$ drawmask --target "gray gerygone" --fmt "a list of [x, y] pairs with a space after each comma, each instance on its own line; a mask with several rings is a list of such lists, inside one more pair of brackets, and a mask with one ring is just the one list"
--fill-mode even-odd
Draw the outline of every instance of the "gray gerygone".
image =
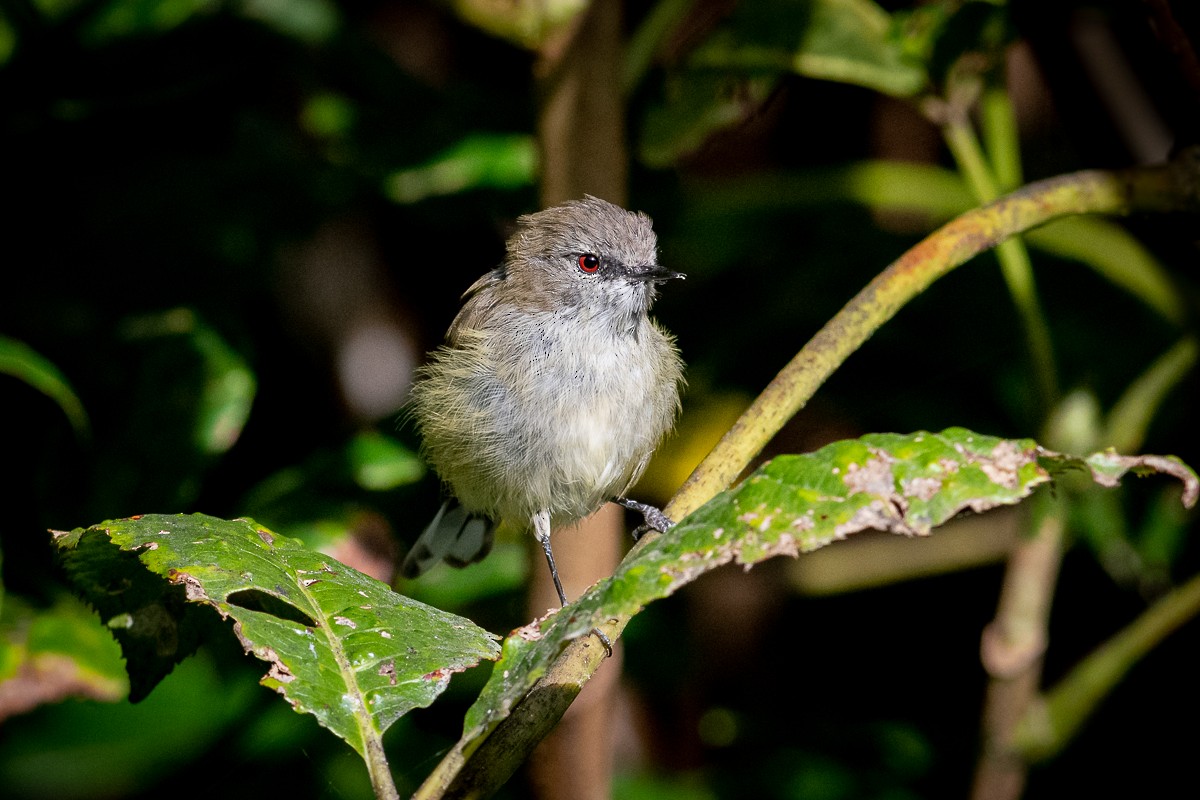
[[610, 499], [644, 514], [648, 526], [664, 531], [671, 523], [658, 509], [624, 498], [677, 415], [683, 366], [672, 337], [647, 316], [659, 283], [684, 276], [657, 265], [657, 242], [648, 217], [589, 196], [519, 218], [502, 264], [476, 281], [464, 294], [464, 304], [448, 331], [445, 344], [432, 353], [412, 388], [410, 412], [422, 437], [422, 452], [452, 494], [408, 554], [401, 571], [412, 578], [442, 559], [461, 567], [488, 554], [494, 525], [501, 520], [532, 529], [544, 552], [562, 605], [568, 604], [553, 561], [550, 528], [576, 523]]

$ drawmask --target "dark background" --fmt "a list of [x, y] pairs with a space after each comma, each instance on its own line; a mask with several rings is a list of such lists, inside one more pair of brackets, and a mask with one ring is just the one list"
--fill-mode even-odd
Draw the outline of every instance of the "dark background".
[[[385, 533], [382, 551], [402, 552], [433, 511], [438, 490], [431, 476], [390, 494], [357, 495], [323, 459], [367, 429], [415, 447], [398, 414], [402, 393], [365, 406], [338, 365], [355, 320], [377, 320], [411, 359], [438, 343], [464, 288], [499, 260], [511, 220], [537, 207], [535, 183], [479, 180], [463, 190], [397, 203], [386, 181], [472, 134], [531, 133], [536, 110], [530, 53], [475, 30], [437, 5], [418, 2], [297, 4], [281, 17], [258, 16], [251, 5], [6, 1], [0, 7], [11, 40], [0, 60], [0, 183], [4, 196], [0, 334], [28, 344], [65, 374], [90, 417], [90, 437], [76, 436], [57, 407], [21, 381], [0, 375], [4, 589], [37, 606], [63, 590], [45, 532], [146, 512], [241, 515], [269, 477], [296, 466], [329, 491], [311, 503], [365, 509]], [[979, 633], [994, 614], [1001, 564], [834, 597], [807, 597], [787, 588], [786, 563], [769, 562], [747, 574], [730, 568], [645, 611], [626, 634], [627, 748], [617, 751], [619, 797], [907, 798], [963, 796], [973, 771], [985, 678], [978, 659]], [[676, 335], [690, 371], [682, 435], [711, 436], [866, 282], [925, 233], [845, 202], [764, 203], [712, 217], [697, 198], [720, 197], [722, 182], [792, 174], [875, 156], [950, 163], [935, 132], [909, 108], [862, 88], [785, 76], [760, 106], [669, 167], [631, 163], [630, 204], [654, 217], [664, 263], [690, 277], [666, 290], [654, 313]], [[343, 744], [254, 684], [260, 670], [229, 637], [182, 666], [141, 706], [68, 700], [8, 719], [0, 729], [0, 795], [146, 798], [179, 789], [234, 797], [269, 791], [296, 796], [363, 797], [362, 765]], [[989, 255], [938, 282], [851, 358], [776, 445], [793, 451], [859, 432], [967, 427], [994, 435], [1039, 436], [1043, 428], [1016, 314]], [[1024, 84], [1015, 84], [1028, 180], [1088, 167], [1124, 167], [1196, 141], [1196, 98], [1148, 22], [1147, 3], [1011, 3]], [[1193, 621], [1137, 666], [1067, 751], [1032, 774], [1027, 796], [1156, 794], [1195, 782], [1189, 721], [1200, 711]], [[1083, 267], [1035, 255], [1036, 273], [1065, 389], [1090, 389], [1104, 408], [1182, 333]], [[192, 415], [202, 376], [195, 349], [151, 332], [167, 311], [187, 308], [246, 362], [259, 387], [238, 443], [220, 454], [199, 453], [178, 420]], [[1048, 683], [1146, 607], [1147, 594], [1113, 580], [1086, 546], [1067, 553], [1051, 620]], [[463, 711], [483, 677], [464, 674], [436, 706], [401, 721], [387, 737], [401, 792], [417, 784], [457, 736]], [[1121, 112], [1088, 71], [1078, 31], [1089, 24], [1107, 33], [1168, 138], [1137, 143], [1122, 135]], [[1190, 313], [1196, 308], [1195, 218], [1170, 216], [1126, 221], [1177, 281]], [[1166, 399], [1143, 448], [1200, 463], [1192, 421], [1197, 385], [1193, 374]], [[463, 596], [455, 608], [500, 633], [522, 623], [520, 575], [489, 597]], [[628, 126], [633, 149], [672, 60], [664, 56], [629, 99]], [[1148, 481], [1121, 496], [1134, 525], [1162, 487]], [[1197, 570], [1197, 547], [1184, 540], [1166, 572], [1181, 581]], [[700, 31], [736, 3], [701, 3], [694, 19]], [[331, 122], [322, 122], [313, 98], [336, 98]], [[302, 24], [314, 10], [330, 15], [325, 27]], [[627, 3], [631, 30], [643, 12]]]

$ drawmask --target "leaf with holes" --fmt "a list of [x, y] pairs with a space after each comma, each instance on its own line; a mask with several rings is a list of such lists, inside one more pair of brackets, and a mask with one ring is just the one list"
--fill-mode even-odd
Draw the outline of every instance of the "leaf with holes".
[[874, 434], [831, 444], [813, 453], [780, 456], [760, 467], [739, 485], [720, 494], [621, 563], [613, 577], [597, 584], [568, 608], [531, 623], [504, 642], [504, 654], [467, 717], [462, 747], [484, 734], [511, 711], [569, 639], [579, 637], [612, 618], [626, 618], [718, 566], [732, 562], [748, 566], [776, 555], [797, 556], [866, 529], [880, 530], [910, 536], [926, 535], [958, 514], [1018, 503], [1056, 474], [1069, 470], [1085, 470], [1101, 486], [1114, 486], [1127, 472], [1168, 474], [1183, 482], [1183, 504], [1192, 506], [1200, 489], [1196, 474], [1176, 458], [1159, 456], [1122, 456], [1108, 451], [1081, 458], [1046, 451], [1033, 441], [1001, 439], [954, 427], [940, 433]]
[[245, 518], [229, 521], [201, 515], [147, 515], [54, 534], [65, 567], [74, 584], [100, 613], [123, 646], [135, 696], [144, 695], [174, 664], [191, 651], [206, 632], [197, 612], [207, 605], [234, 622], [234, 630], [246, 650], [271, 665], [262, 683], [282, 693], [297, 711], [310, 713], [360, 753], [379, 747], [382, 735], [398, 718], [414, 708], [427, 706], [445, 689], [452, 674], [499, 655], [495, 638], [469, 621], [406, 598], [382, 583]]

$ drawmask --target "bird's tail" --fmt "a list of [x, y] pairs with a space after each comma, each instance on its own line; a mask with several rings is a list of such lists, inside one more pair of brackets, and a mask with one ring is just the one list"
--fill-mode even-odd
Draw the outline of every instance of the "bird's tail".
[[414, 578], [423, 573], [440, 561], [445, 561], [455, 567], [464, 567], [485, 557], [492, 548], [495, 523], [488, 518], [470, 514], [452, 498], [446, 501], [415, 543], [402, 564], [401, 571], [405, 578]]

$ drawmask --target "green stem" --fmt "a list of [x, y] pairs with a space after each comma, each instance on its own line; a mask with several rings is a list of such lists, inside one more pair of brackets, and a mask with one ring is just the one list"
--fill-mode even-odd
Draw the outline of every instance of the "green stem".
[[1000, 191], [1009, 192], [1020, 186], [1024, 181], [1020, 159], [1019, 138], [1015, 114], [1007, 91], [1001, 86], [987, 86], [979, 100], [981, 128], [988, 160], [992, 167]]
[[1171, 633], [1200, 612], [1200, 574], [1150, 607], [1131, 624], [1082, 661], [1045, 697], [1044, 702], [1034, 705], [1022, 720], [1014, 742], [1016, 748], [1030, 761], [1044, 760], [1053, 756], [1063, 747], [1129, 669]]
[[[1053, 350], [1050, 333], [1038, 300], [1031, 262], [1025, 246], [1018, 239], [1011, 239], [996, 247], [1003, 277], [1019, 313], [1033, 362], [1035, 377], [1043, 407], [1048, 409], [1055, 402], [1058, 392]], [[950, 119], [942, 128], [947, 145], [979, 202], [986, 203], [993, 201], [999, 194], [996, 182], [975, 134], [966, 120], [952, 114]]]

